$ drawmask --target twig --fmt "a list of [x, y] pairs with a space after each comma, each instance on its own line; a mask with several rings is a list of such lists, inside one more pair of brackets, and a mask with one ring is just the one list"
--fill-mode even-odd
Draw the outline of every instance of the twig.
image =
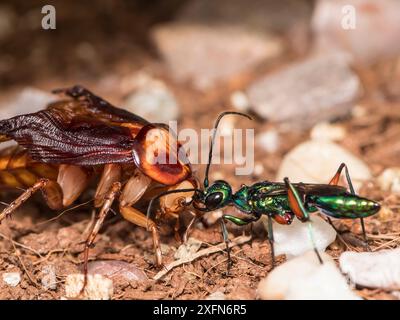
[[0, 232], [0, 237], [1, 237], [6, 240], [10, 241], [13, 245], [16, 245], [23, 248], [28, 250], [34, 253], [41, 258], [43, 258], [43, 257], [39, 252], [32, 248], [22, 244], [5, 235], [1, 233]]
[[37, 287], [40, 288], [39, 284], [35, 281], [27, 269], [20, 255], [17, 250], [16, 246], [12, 240], [12, 243], [15, 253], [14, 253], [17, 257], [21, 265], [24, 270], [24, 271], [27, 275], [31, 283]]
[[[206, 256], [214, 253], [223, 251], [226, 247], [226, 243], [223, 243], [201, 250], [187, 258], [177, 260], [173, 262], [168, 265], [162, 270], [155, 275], [153, 279], [157, 281], [163, 277], [170, 271], [176, 267], [181, 265], [187, 263], [191, 262], [203, 256]], [[229, 242], [229, 248], [245, 243], [251, 240], [251, 236], [240, 236]]]

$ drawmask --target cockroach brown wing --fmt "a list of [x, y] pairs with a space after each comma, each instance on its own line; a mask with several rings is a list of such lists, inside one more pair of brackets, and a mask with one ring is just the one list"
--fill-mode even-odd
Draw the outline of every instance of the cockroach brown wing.
[[[46, 163], [63, 164], [70, 164], [86, 166], [98, 165], [110, 163], [133, 163], [145, 174], [161, 184], [172, 185], [185, 179], [191, 172], [190, 166], [180, 154], [185, 154], [178, 148], [170, 148], [169, 146], [174, 144], [165, 126], [150, 124], [145, 120], [124, 110], [115, 107], [90, 92], [82, 87], [76, 86], [75, 87], [56, 91], [65, 93], [74, 99], [59, 101], [49, 105], [47, 109], [34, 113], [23, 115], [0, 121], [0, 136], [2, 140], [13, 139], [26, 149], [33, 160]], [[157, 161], [160, 155], [166, 155], [167, 162]]]

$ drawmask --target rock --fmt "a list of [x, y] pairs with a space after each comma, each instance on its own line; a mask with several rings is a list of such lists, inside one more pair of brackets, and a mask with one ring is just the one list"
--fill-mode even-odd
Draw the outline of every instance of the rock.
[[312, 8], [305, 0], [282, 0], [278, 1], [272, 0], [259, 0], [255, 2], [251, 2], [244, 0], [221, 0], [217, 1], [209, 0], [193, 0], [186, 3], [177, 15], [177, 20], [183, 22], [188, 22], [211, 25], [224, 25], [249, 26], [261, 32], [266, 30], [280, 33], [284, 33], [289, 30], [300, 21], [305, 23], [311, 18]]
[[14, 27], [16, 23], [16, 18], [17, 18], [15, 13], [10, 7], [2, 6], [0, 8], [0, 40], [2, 40], [6, 38], [14, 31]]
[[89, 262], [88, 267], [88, 273], [94, 275], [99, 274], [108, 278], [112, 279], [116, 277], [122, 277], [129, 281], [142, 281], [149, 280], [145, 272], [134, 265], [124, 261], [114, 260], [100, 260], [96, 261]]
[[177, 260], [181, 260], [190, 259], [193, 254], [197, 252], [200, 248], [202, 244], [202, 242], [194, 238], [189, 238], [186, 243], [183, 244], [179, 246], [178, 250], [175, 252], [174, 257]]
[[153, 28], [152, 36], [156, 45], [173, 76], [179, 81], [191, 81], [195, 88], [205, 90], [213, 86], [216, 82], [230, 79], [234, 75], [250, 70], [262, 61], [279, 55], [282, 50], [280, 41], [275, 37], [234, 26], [214, 26], [186, 23], [172, 23]]
[[339, 261], [342, 272], [348, 275], [352, 282], [365, 287], [372, 288], [378, 288], [386, 290], [400, 290], [400, 248], [387, 250], [382, 250], [375, 252], [353, 252], [347, 251], [341, 254]]
[[248, 87], [247, 92], [252, 110], [261, 117], [273, 121], [285, 123], [297, 128], [308, 128], [321, 121], [327, 121], [346, 115], [350, 112], [352, 104], [359, 96], [361, 89], [360, 81], [356, 74], [349, 68], [347, 56], [342, 54], [333, 54], [308, 58], [307, 60], [295, 63], [283, 70], [265, 76], [255, 81]]
[[[303, 223], [295, 218], [291, 225], [281, 225], [277, 223], [274, 223], [273, 228], [275, 255], [285, 254], [289, 258], [301, 255], [308, 251], [313, 250], [313, 246], [309, 234], [310, 231], [308, 223]], [[319, 216], [313, 215], [311, 219], [312, 221], [312, 235], [316, 246], [319, 252], [323, 252], [336, 238], [336, 233], [332, 226]], [[265, 219], [264, 221], [266, 226]]]
[[311, 139], [316, 140], [341, 141], [346, 137], [346, 131], [344, 127], [340, 125], [335, 124], [331, 124], [327, 122], [322, 122], [317, 124], [312, 128], [311, 133]]
[[224, 293], [220, 291], [217, 291], [212, 293], [205, 299], [208, 300], [226, 300], [226, 297]]
[[259, 134], [256, 137], [256, 143], [259, 148], [267, 152], [268, 153], [274, 153], [278, 150], [280, 142], [280, 140], [279, 135], [277, 131], [272, 129]]
[[66, 296], [69, 298], [81, 298], [87, 300], [109, 300], [113, 293], [113, 281], [99, 274], [92, 275], [88, 275], [88, 282], [82, 295], [79, 294], [83, 286], [84, 280], [84, 274], [69, 274], [66, 279], [65, 286]]
[[400, 194], [400, 167], [394, 167], [392, 168], [388, 168], [384, 170], [378, 178], [377, 180], [379, 184], [383, 191], [389, 191], [391, 192]]
[[323, 265], [320, 264], [314, 252], [310, 251], [303, 255], [290, 260], [277, 267], [269, 273], [267, 277], [260, 282], [258, 288], [258, 294], [261, 299], [268, 300], [272, 299], [289, 300], [348, 300], [361, 299], [355, 294], [354, 294], [348, 286], [346, 280], [336, 267], [332, 259], [329, 255], [322, 253]]
[[398, 40], [400, 37], [400, 2], [396, 0], [383, 0], [379, 1], [371, 0], [338, 0], [336, 1], [326, 0], [317, 1], [312, 20], [312, 27], [315, 38], [315, 42], [316, 50], [326, 53], [336, 50], [344, 50], [352, 54], [355, 62], [359, 63], [370, 64], [382, 59], [389, 58], [400, 54], [400, 43]]
[[245, 93], [241, 91], [234, 91], [230, 96], [230, 102], [235, 109], [240, 112], [246, 112], [249, 108], [250, 106], [249, 101]]
[[151, 122], [168, 124], [169, 121], [173, 121], [178, 119], [180, 114], [180, 108], [173, 93], [168, 89], [164, 82], [153, 78], [145, 73], [140, 73], [134, 77], [134, 92], [128, 95], [124, 102], [124, 106], [127, 110], [140, 116]]
[[58, 97], [49, 93], [35, 88], [29, 87], [25, 88], [18, 94], [13, 98], [6, 101], [2, 101], [0, 104], [0, 119], [4, 119], [23, 114], [35, 112], [44, 109], [51, 102], [55, 101]]
[[346, 163], [349, 169], [350, 176], [352, 179], [353, 185], [356, 191], [360, 188], [363, 182], [371, 179], [371, 173], [367, 165], [348, 151], [335, 143], [326, 141], [315, 141], [311, 140], [298, 145], [285, 156], [281, 164], [276, 177], [276, 181], [281, 181], [287, 176], [293, 182], [316, 183], [328, 183], [334, 175], [342, 162]]
[[16, 287], [20, 282], [21, 280], [21, 276], [19, 272], [6, 272], [8, 273], [3, 273], [2, 276], [3, 281], [8, 285], [12, 287]]

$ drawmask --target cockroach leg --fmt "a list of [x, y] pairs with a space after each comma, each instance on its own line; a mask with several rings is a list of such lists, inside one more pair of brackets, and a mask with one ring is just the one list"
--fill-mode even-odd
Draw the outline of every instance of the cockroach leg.
[[105, 197], [106, 193], [110, 190], [111, 186], [116, 182], [121, 181], [121, 165], [110, 163], [112, 164], [106, 164], [103, 169], [102, 174], [95, 193], [94, 200], [95, 207], [101, 207], [105, 201]]
[[130, 222], [146, 229], [147, 230], [152, 232], [153, 239], [153, 243], [156, 256], [156, 262], [158, 266], [162, 266], [162, 255], [160, 245], [159, 235], [156, 224], [154, 221], [146, 217], [147, 216], [135, 208], [128, 206], [120, 206], [120, 211], [123, 217]]
[[59, 184], [55, 181], [43, 178], [38, 180], [34, 185], [26, 190], [16, 199], [7, 207], [0, 213], [0, 223], [5, 218], [9, 216], [19, 207], [24, 203], [40, 189], [46, 202], [51, 209], [59, 209], [63, 208], [62, 199], [63, 201], [63, 193], [61, 188]]
[[93, 244], [95, 239], [109, 211], [116, 197], [121, 189], [121, 182], [114, 182], [111, 187], [109, 191], [105, 196], [103, 204], [98, 216], [95, 220], [91, 228], [91, 231], [85, 243], [84, 256], [84, 263], [83, 267], [84, 275], [84, 284], [81, 290], [82, 293], [87, 284], [88, 268], [89, 251]]

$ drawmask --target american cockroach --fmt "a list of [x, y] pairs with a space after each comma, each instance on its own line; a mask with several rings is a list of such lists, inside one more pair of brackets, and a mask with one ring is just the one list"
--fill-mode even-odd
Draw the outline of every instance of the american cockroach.
[[[72, 205], [93, 179], [99, 178], [94, 197], [94, 205], [99, 211], [86, 242], [84, 252], [84, 271], [86, 275], [89, 251], [114, 201], [118, 198], [120, 214], [128, 221], [149, 230], [152, 234], [157, 264], [162, 266], [162, 257], [159, 240], [159, 233], [155, 221], [149, 218], [134, 206], [147, 191], [157, 194], [159, 188], [169, 190], [194, 188], [198, 185], [192, 175], [191, 167], [181, 146], [165, 125], [150, 123], [144, 119], [125, 110], [116, 107], [81, 86], [75, 86], [70, 88], [53, 90], [58, 94], [64, 94], [67, 98], [48, 105], [46, 109], [34, 113], [21, 115], [0, 121], [0, 141], [15, 140], [18, 145], [0, 151], [0, 186], [27, 189], [0, 213], [0, 222], [10, 215], [40, 189], [46, 203], [51, 209], [58, 210]], [[186, 197], [192, 197], [192, 192], [172, 194], [161, 202], [161, 209], [167, 215], [177, 218], [182, 207], [181, 202]], [[163, 158], [165, 162], [155, 160]]]

